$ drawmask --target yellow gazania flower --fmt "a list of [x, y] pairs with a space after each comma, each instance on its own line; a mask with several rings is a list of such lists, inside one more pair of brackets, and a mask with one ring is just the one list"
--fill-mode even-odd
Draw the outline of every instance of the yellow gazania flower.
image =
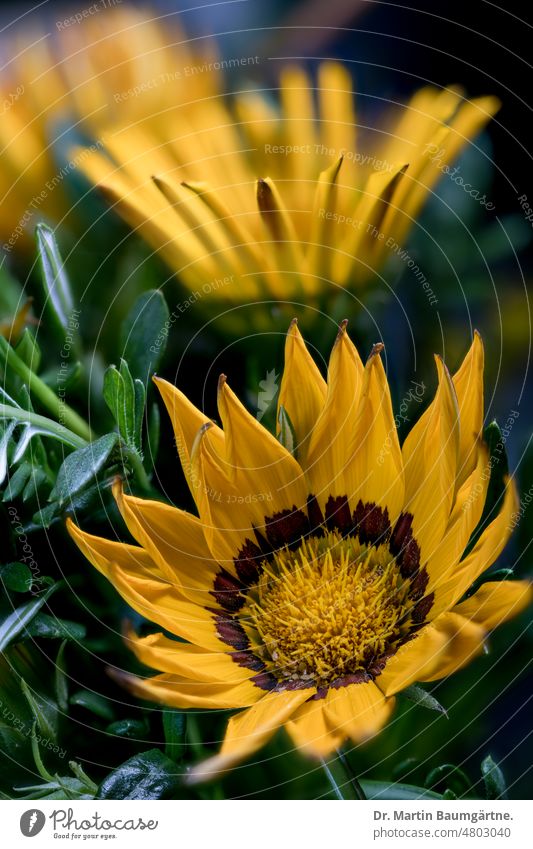
[[91, 181], [100, 187], [118, 211], [166, 261], [187, 287], [220, 303], [235, 304], [261, 297], [310, 299], [321, 296], [329, 280], [341, 287], [352, 287], [372, 279], [387, 261], [398, 254], [428, 195], [462, 148], [476, 136], [499, 106], [494, 96], [467, 101], [459, 88], [421, 88], [388, 127], [364, 131], [358, 137], [350, 74], [342, 64], [327, 61], [319, 65], [315, 107], [313, 82], [301, 67], [289, 67], [282, 71], [280, 86], [281, 109], [279, 114], [260, 89], [236, 93], [231, 101], [221, 95], [190, 100], [183, 111], [167, 109], [162, 130], [159, 114], [127, 125], [120, 123], [106, 130], [104, 148], [94, 151], [79, 165]]
[[326, 385], [293, 322], [288, 336], [279, 402], [282, 422], [290, 420], [295, 445], [283, 446], [242, 405], [221, 377], [217, 401], [222, 427], [217, 426], [166, 380], [156, 380], [173, 424], [179, 454], [200, 517], [167, 505], [125, 494], [118, 482], [113, 493], [136, 546], [92, 536], [69, 522], [69, 531], [83, 553], [135, 610], [186, 642], [176, 642], [159, 632], [140, 639], [130, 630], [125, 637], [140, 661], [162, 673], [147, 679], [123, 674], [123, 682], [137, 696], [177, 708], [248, 708], [230, 719], [220, 755], [196, 769], [201, 776], [229, 767], [255, 751], [283, 724], [297, 747], [315, 756], [325, 756], [348, 738], [358, 744], [375, 734], [389, 720], [397, 693], [415, 681], [435, 681], [459, 669], [482, 650], [489, 630], [524, 608], [533, 596], [529, 582], [485, 582], [472, 597], [462, 600], [474, 580], [494, 562], [506, 543], [517, 496], [510, 480], [501, 506], [466, 557], [464, 550], [482, 514], [489, 477], [487, 451], [480, 437], [483, 419], [483, 348], [478, 335], [453, 379], [437, 357], [438, 387], [434, 399], [400, 448], [379, 345], [364, 366], [342, 325], [331, 355]]
[[212, 47], [190, 49], [174, 15], [161, 17], [125, 5], [86, 17], [75, 23], [67, 16], [58, 18], [50, 34], [27, 25], [9, 34], [9, 41], [3, 44], [4, 61], [0, 78], [0, 101], [3, 105], [0, 126], [1, 169], [0, 174], [0, 237], [9, 250], [29, 247], [36, 221], [44, 218], [57, 223], [69, 212], [70, 202], [64, 187], [69, 177], [79, 166], [83, 153], [64, 159], [68, 128], [86, 134], [98, 148], [101, 128], [111, 120], [134, 121], [143, 116], [153, 115], [154, 127], [158, 126], [158, 114], [172, 102], [176, 107], [192, 98], [212, 96], [219, 81], [216, 74], [199, 74], [186, 78], [183, 70], [213, 60]]

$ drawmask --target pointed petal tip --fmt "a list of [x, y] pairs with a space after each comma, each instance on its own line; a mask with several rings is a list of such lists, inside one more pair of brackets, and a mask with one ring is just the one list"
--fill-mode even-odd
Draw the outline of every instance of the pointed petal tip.
[[129, 684], [130, 685], [136, 680], [136, 676], [121, 669], [114, 667], [108, 666], [105, 670], [107, 676], [120, 686], [127, 688]]
[[227, 377], [225, 374], [221, 373], [219, 377], [218, 382], [217, 389], [218, 393], [222, 392], [224, 388], [227, 384]]
[[384, 349], [385, 347], [382, 342], [377, 342], [379, 343], [374, 343], [371, 350], [368, 358], [368, 362], [372, 362]]
[[113, 497], [117, 500], [122, 497], [123, 493], [123, 483], [122, 479], [120, 475], [116, 475], [112, 482], [112, 491]]
[[342, 320], [339, 324], [338, 331], [335, 341], [334, 346], [338, 344], [340, 341], [346, 334], [347, 327], [348, 323], [348, 318]]

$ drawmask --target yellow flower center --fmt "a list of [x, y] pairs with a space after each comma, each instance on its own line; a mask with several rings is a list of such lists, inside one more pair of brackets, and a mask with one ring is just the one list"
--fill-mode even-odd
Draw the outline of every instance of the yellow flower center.
[[260, 654], [277, 677], [293, 680], [312, 680], [318, 685], [325, 685], [340, 677], [366, 669], [396, 643], [408, 630], [408, 599], [409, 583], [402, 578], [398, 567], [386, 546], [364, 548], [353, 538], [344, 539], [335, 532], [321, 537], [312, 537], [302, 542], [296, 550], [283, 549], [277, 552], [271, 561], [263, 563], [263, 572], [256, 587], [251, 592], [243, 612], [244, 628], [248, 631], [256, 652]]

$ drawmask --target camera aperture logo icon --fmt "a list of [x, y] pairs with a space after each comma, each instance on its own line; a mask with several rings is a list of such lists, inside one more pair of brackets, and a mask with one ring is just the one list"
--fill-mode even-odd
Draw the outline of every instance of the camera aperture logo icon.
[[20, 829], [23, 835], [27, 837], [33, 837], [40, 833], [44, 826], [46, 821], [45, 813], [38, 809], [30, 809], [23, 813], [20, 819]]

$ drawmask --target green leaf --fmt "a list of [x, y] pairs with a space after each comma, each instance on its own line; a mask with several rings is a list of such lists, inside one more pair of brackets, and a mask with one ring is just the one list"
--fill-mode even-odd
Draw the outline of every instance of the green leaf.
[[84, 625], [70, 621], [61, 619], [42, 613], [38, 613], [25, 629], [25, 635], [32, 638], [39, 638], [60, 639], [78, 642], [82, 641], [86, 635], [86, 628]]
[[487, 800], [503, 799], [507, 799], [507, 790], [506, 783], [503, 772], [489, 754], [483, 761], [481, 765], [481, 770], [485, 786], [485, 792]]
[[451, 790], [450, 789], [446, 789], [443, 794], [443, 799], [448, 800], [455, 800], [458, 798], [456, 794]]
[[415, 800], [441, 800], [442, 796], [436, 792], [409, 784], [367, 780], [361, 780], [360, 783], [368, 800], [396, 800], [400, 801]]
[[412, 685], [401, 691], [400, 695], [412, 702], [427, 709], [439, 712], [447, 717], [448, 715], [446, 709], [438, 702], [439, 701], [421, 687], [418, 685]]
[[12, 474], [3, 496], [3, 501], [8, 502], [18, 497], [24, 489], [32, 473], [32, 465], [28, 462], [24, 461]]
[[59, 709], [65, 714], [68, 712], [68, 682], [66, 674], [65, 651], [68, 641], [65, 639], [61, 644], [57, 655], [55, 669], [55, 693]]
[[32, 581], [32, 573], [26, 564], [18, 562], [12, 562], [0, 567], [0, 577], [7, 589], [16, 592], [26, 592], [31, 589]]
[[49, 497], [49, 501], [57, 501], [60, 506], [68, 501], [85, 486], [94, 479], [97, 474], [105, 465], [118, 441], [118, 435], [114, 433], [109, 433], [92, 442], [86, 446], [75, 451], [66, 457], [58, 473], [56, 483]]
[[14, 348], [17, 354], [34, 373], [38, 373], [41, 360], [41, 352], [34, 335], [29, 328], [25, 328], [18, 343]]
[[87, 690], [79, 690], [70, 697], [70, 704], [85, 708], [97, 716], [110, 722], [113, 718], [113, 711], [107, 699], [97, 693]]
[[138, 380], [134, 381], [126, 361], [121, 359], [119, 371], [113, 364], [106, 371], [104, 377], [103, 397], [114, 418], [120, 434], [128, 446], [134, 449], [139, 453], [141, 449], [141, 436], [145, 399], [145, 392], [144, 385]]
[[171, 759], [175, 761], [180, 761], [183, 757], [185, 749], [185, 738], [187, 723], [186, 713], [173, 710], [165, 710], [163, 713], [163, 725], [165, 740], [165, 754]]
[[145, 456], [145, 461], [148, 473], [153, 469], [157, 455], [159, 446], [160, 428], [160, 413], [158, 403], [153, 403], [150, 408], [148, 418], [147, 437], [146, 448], [144, 452]]
[[60, 586], [61, 582], [57, 582], [46, 590], [42, 595], [31, 600], [13, 611], [4, 621], [0, 623], [0, 651], [4, 651], [7, 646], [17, 638], [22, 631], [23, 631], [56, 589]]
[[23, 679], [21, 679], [21, 687], [38, 726], [40, 735], [47, 741], [56, 742], [57, 736], [57, 706], [52, 702], [42, 695], [31, 689]]
[[143, 800], [172, 798], [176, 796], [180, 789], [180, 774], [175, 764], [158, 749], [153, 749], [131, 758], [112, 772], [104, 779], [96, 795], [96, 799], [128, 799]]
[[509, 473], [507, 456], [505, 446], [506, 438], [495, 420], [485, 430], [483, 436], [489, 451], [488, 469], [490, 476], [485, 503], [481, 519], [470, 540], [465, 552], [465, 556], [471, 551], [484, 529], [494, 518], [498, 511], [497, 507], [505, 492], [505, 481]]
[[48, 477], [45, 471], [35, 465], [27, 482], [22, 494], [22, 501], [25, 503], [35, 497], [41, 487], [48, 479]]
[[124, 719], [110, 723], [106, 728], [106, 732], [114, 736], [129, 739], [145, 739], [149, 732], [149, 728], [147, 722], [144, 720]]
[[462, 797], [472, 789], [471, 783], [465, 772], [455, 765], [447, 763], [439, 766], [430, 771], [425, 782], [425, 788], [432, 789], [441, 785], [443, 790], [448, 789], [452, 790], [458, 797]]
[[69, 281], [64, 266], [53, 232], [46, 224], [38, 224], [36, 228], [36, 236], [42, 284], [48, 309], [59, 333], [60, 338], [64, 342], [66, 334], [73, 335], [72, 348], [79, 354], [75, 331], [77, 328], [73, 326], [73, 318], [78, 314], [74, 309], [74, 302]]
[[504, 568], [485, 572], [474, 582], [464, 597], [469, 598], [485, 583], [490, 581], [491, 582], [513, 580], [515, 576], [513, 568]]
[[146, 391], [144, 385], [137, 377], [134, 382], [135, 401], [134, 402], [134, 420], [133, 443], [138, 452], [141, 453], [142, 443], [142, 430], [144, 411], [146, 400]]
[[280, 404], [278, 416], [279, 431], [278, 438], [282, 445], [294, 456], [296, 456], [297, 448], [297, 442], [294, 428], [289, 416], [284, 407]]
[[133, 377], [138, 379], [146, 386], [150, 377], [156, 370], [165, 350], [167, 341], [169, 312], [165, 299], [161, 291], [157, 289], [144, 292], [136, 301], [121, 327], [121, 338], [120, 342], [122, 356], [128, 363]]

